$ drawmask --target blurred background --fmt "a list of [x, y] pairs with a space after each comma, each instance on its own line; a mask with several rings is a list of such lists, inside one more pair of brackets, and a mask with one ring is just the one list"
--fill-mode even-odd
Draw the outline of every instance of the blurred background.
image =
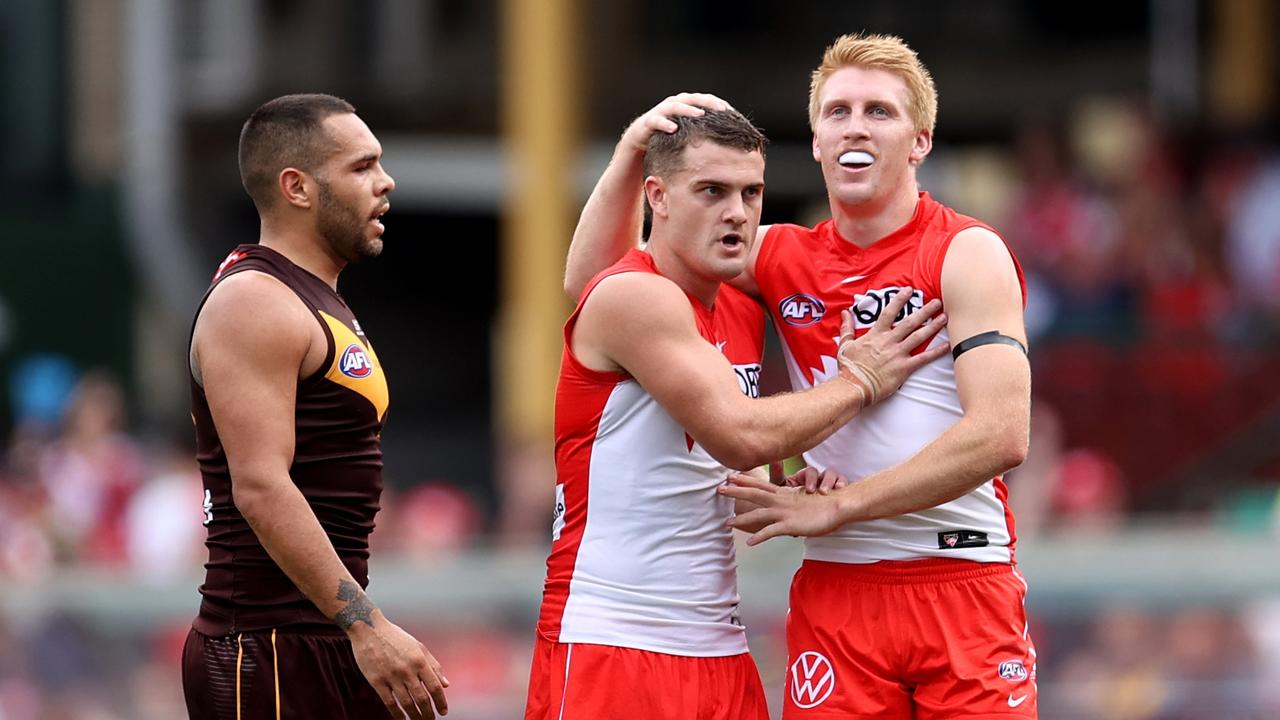
[[[0, 720], [183, 718], [178, 653], [196, 608], [205, 552], [184, 358], [192, 314], [215, 267], [235, 244], [257, 240], [257, 217], [237, 178], [238, 128], [255, 106], [284, 92], [329, 92], [349, 99], [385, 145], [384, 165], [397, 179], [382, 258], [344, 272], [340, 288], [374, 341], [390, 379], [392, 404], [384, 439], [387, 490], [375, 537], [370, 592], [391, 618], [424, 639], [451, 677], [451, 719], [520, 717], [552, 511], [551, 404], [567, 302], [560, 288], [563, 257], [580, 206], [628, 121], [676, 90], [714, 91], [748, 113], [771, 137], [764, 222], [815, 222], [827, 211], [821, 176], [808, 151], [807, 76], [835, 35], [862, 30], [903, 35], [934, 73], [941, 99], [934, 152], [921, 171], [922, 187], [960, 211], [986, 219], [1005, 234], [1027, 271], [1035, 396], [1031, 458], [1009, 478], [1039, 662], [1042, 718], [1135, 720], [1280, 718], [1280, 176], [1277, 42], [1280, 12], [1271, 0], [1147, 0], [1082, 12], [1074, 5], [991, 0], [946, 3], [579, 0], [3, 0], [0, 4], [0, 603]], [[741, 553], [743, 613], [776, 713], [786, 658], [781, 624], [800, 545], [782, 539]], [[764, 389], [786, 387], [781, 357], [771, 348]]]

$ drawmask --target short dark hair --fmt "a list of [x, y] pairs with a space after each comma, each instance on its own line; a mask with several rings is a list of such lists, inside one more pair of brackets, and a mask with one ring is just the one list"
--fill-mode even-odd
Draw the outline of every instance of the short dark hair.
[[354, 113], [354, 107], [344, 99], [324, 94], [293, 94], [279, 97], [260, 106], [249, 116], [240, 133], [238, 159], [242, 184], [260, 211], [270, 208], [274, 204], [276, 180], [281, 170], [291, 166], [311, 173], [332, 153], [331, 139], [321, 123], [332, 115]]
[[708, 110], [702, 116], [673, 118], [678, 128], [673, 133], [655, 132], [650, 138], [644, 160], [644, 175], [667, 178], [682, 169], [682, 158], [684, 149], [705, 140], [724, 146], [749, 152], [757, 151], [764, 155], [767, 140], [761, 131], [736, 109], [719, 111]]

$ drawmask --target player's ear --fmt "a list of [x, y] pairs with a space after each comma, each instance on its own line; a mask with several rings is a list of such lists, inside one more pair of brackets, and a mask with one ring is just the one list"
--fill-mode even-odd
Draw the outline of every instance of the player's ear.
[[645, 179], [644, 188], [645, 195], [654, 216], [666, 218], [669, 214], [667, 189], [664, 180], [657, 176], [650, 176]]
[[821, 163], [821, 155], [816, 134], [816, 133], [812, 135], [811, 149], [812, 151], [812, 156], [815, 162]]
[[308, 174], [296, 168], [288, 167], [281, 171], [278, 177], [278, 188], [285, 201], [298, 208], [311, 208], [315, 189], [315, 182]]
[[931, 151], [932, 147], [932, 135], [931, 131], [926, 129], [918, 132], [911, 152], [909, 156], [909, 162], [913, 165], [920, 165]]

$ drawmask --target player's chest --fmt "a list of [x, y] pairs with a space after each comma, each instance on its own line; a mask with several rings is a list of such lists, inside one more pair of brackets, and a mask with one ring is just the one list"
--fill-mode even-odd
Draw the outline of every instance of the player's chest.
[[787, 273], [785, 282], [779, 284], [769, 308], [778, 329], [793, 348], [812, 344], [816, 350], [829, 352], [830, 342], [841, 335], [841, 315], [844, 310], [851, 310], [855, 333], [859, 335], [867, 331], [879, 320], [895, 297], [904, 292], [911, 293], [907, 303], [891, 320], [895, 324], [923, 307], [936, 294], [930, 289], [938, 286], [936, 280], [927, 276], [909, 255], [874, 263], [858, 263], [842, 258], [825, 258], [821, 261], [802, 265]]

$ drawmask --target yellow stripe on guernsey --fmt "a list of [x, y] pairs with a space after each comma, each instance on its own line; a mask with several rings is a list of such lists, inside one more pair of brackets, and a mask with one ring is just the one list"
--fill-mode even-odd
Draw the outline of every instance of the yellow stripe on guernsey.
[[335, 358], [325, 377], [329, 380], [355, 392], [367, 399], [375, 408], [379, 419], [383, 418], [389, 402], [389, 395], [385, 375], [379, 371], [380, 365], [371, 344], [361, 339], [341, 321], [323, 312], [319, 313], [330, 328], [335, 344]]

